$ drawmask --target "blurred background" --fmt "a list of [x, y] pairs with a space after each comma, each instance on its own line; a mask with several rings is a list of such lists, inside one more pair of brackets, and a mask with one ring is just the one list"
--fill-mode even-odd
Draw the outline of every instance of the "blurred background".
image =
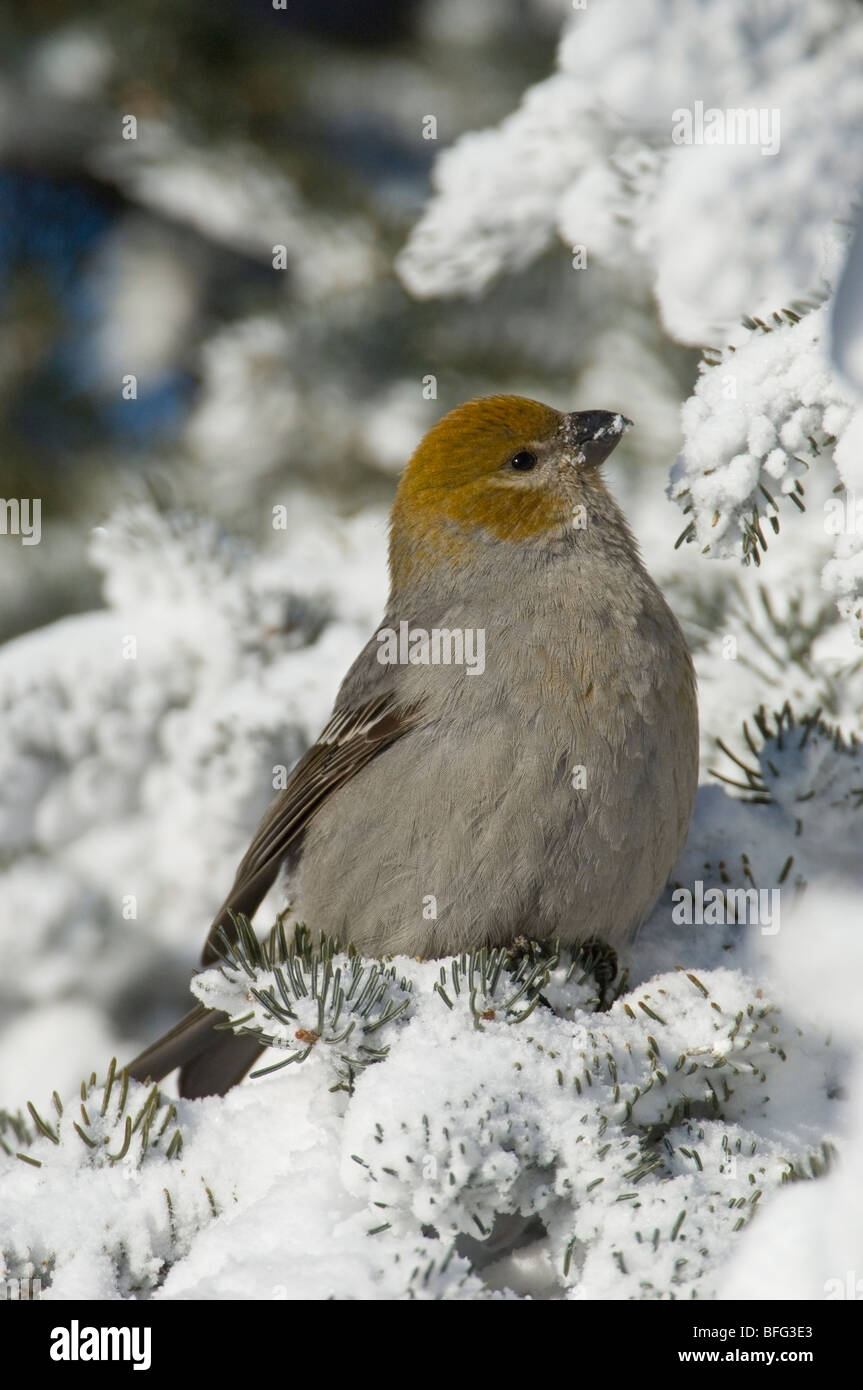
[[[638, 456], [627, 439], [615, 462], [640, 488], [650, 463], [655, 491], [678, 445], [677, 411], [693, 375], [695, 353], [664, 340], [645, 277], [599, 266], [580, 278], [557, 246], [476, 298], [409, 294], [396, 272], [396, 258], [428, 200], [434, 156], [465, 131], [499, 121], [551, 67], [567, 6], [560, 0], [292, 0], [281, 10], [265, 0], [118, 5], [37, 2], [4, 6], [0, 28], [0, 495], [41, 500], [40, 544], [0, 536], [0, 639], [20, 638], [0, 651], [0, 759], [5, 770], [0, 806], [1, 938], [17, 942], [17, 969], [0, 987], [0, 1097], [9, 1104], [75, 1079], [115, 1051], [123, 1056], [184, 1009], [203, 929], [272, 790], [274, 766], [290, 764], [323, 721], [341, 676], [379, 615], [385, 594], [385, 519], [396, 476], [423, 432], [448, 408], [473, 395], [514, 389], [562, 407], [624, 406], [639, 424]], [[667, 556], [681, 519], [662, 499], [655, 550]]]
[[[114, 1171], [94, 1170], [74, 1136], [37, 1175], [14, 1156], [29, 1131], [3, 1111], [77, 1094], [80, 1078], [130, 1058], [185, 1011], [204, 932], [273, 793], [325, 722], [344, 672], [379, 621], [386, 596], [386, 517], [398, 474], [419, 438], [449, 408], [474, 395], [514, 391], [565, 409], [620, 409], [635, 422], [605, 471], [683, 628], [699, 673], [703, 783], [675, 882], [782, 890], [782, 928], [767, 956], [758, 930], [676, 926], [669, 890], [622, 959], [633, 987], [684, 962], [724, 995], [731, 974], [787, 1011], [789, 1062], [771, 1094], [785, 1096], [788, 1134], [765, 1133], [793, 1154], [842, 1137], [846, 1168], [816, 1185], [808, 1220], [777, 1199], [774, 1217], [758, 1219], [729, 1282], [730, 1297], [818, 1297], [858, 1259], [863, 1120], [859, 997], [863, 712], [863, 6], [860, 0], [285, 0], [16, 1], [0, 10], [0, 1160], [16, 1189], [9, 1269], [57, 1269], [82, 1296], [112, 1297], [130, 1285], [102, 1256], [106, 1179], [137, 1233], [164, 1228]], [[721, 139], [675, 138], [678, 114], [716, 110]], [[340, 1208], [312, 1149], [328, 1222]], [[754, 114], [744, 140], [724, 121], [737, 108]], [[605, 1251], [612, 1297], [632, 1294]], [[731, 1259], [734, 1237], [713, 1247], [714, 1274]], [[699, 1220], [715, 1231], [709, 1171]], [[215, 1113], [211, 1161], [217, 1167], [225, 1127]], [[274, 891], [256, 921], [264, 928], [282, 903]], [[136, 1290], [163, 1276], [164, 1249]], [[209, 1279], [213, 1247], [203, 1244], [199, 1272]]]
[[[558, 250], [541, 258], [526, 276], [497, 286], [482, 304], [411, 298], [396, 276], [393, 260], [425, 204], [434, 155], [463, 131], [499, 120], [550, 67], [566, 6], [562, 0], [405, 0], [401, 3], [291, 0], [280, 10], [266, 0], [142, 4], [129, 11], [107, 3], [52, 3], [4, 6], [0, 92], [0, 420], [3, 496], [41, 497], [45, 545], [0, 548], [0, 636], [6, 637], [99, 602], [99, 579], [87, 561], [88, 532], [123, 499], [152, 495], [164, 507], [197, 507], [257, 541], [271, 500], [303, 491], [341, 513], [390, 497], [393, 477], [425, 427], [445, 409], [473, 394], [516, 388], [571, 407], [581, 399], [579, 376], [595, 366], [617, 302], [649, 340], [653, 310], [600, 269], [581, 285]], [[676, 441], [676, 400], [693, 373], [686, 353], [667, 353], [639, 445], [667, 458]], [[623, 386], [612, 404], [638, 410]]]
[[[13, 1106], [133, 1052], [183, 1011], [203, 932], [280, 777], [321, 728], [342, 675], [380, 617], [386, 593], [386, 517], [397, 475], [420, 436], [449, 408], [474, 395], [513, 390], [567, 409], [621, 409], [637, 423], [608, 463], [609, 479], [686, 630], [700, 673], [705, 755], [763, 700], [821, 709], [852, 733], [860, 716], [860, 653], [816, 576], [832, 554], [819, 509], [837, 482], [831, 469], [807, 471], [808, 520], [784, 504], [782, 536], [770, 533], [770, 572], [702, 562], [699, 545], [674, 546], [689, 519], [666, 498], [670, 469], [686, 442], [694, 497], [700, 469], [726, 492], [702, 492], [698, 526], [749, 527], [750, 498], [798, 489], [808, 439], [823, 458], [852, 414], [832, 374], [809, 359], [817, 316], [844, 257], [861, 179], [861, 7], [852, 0], [746, 0], [598, 0], [582, 13], [566, 0], [242, 0], [116, 3], [31, 0], [3, 7], [0, 36], [0, 498], [40, 500], [40, 543], [0, 533], [0, 951], [0, 1102]], [[670, 139], [670, 112], [694, 99], [782, 108], [782, 153], [766, 159], [758, 148], [678, 149]], [[716, 380], [736, 355], [742, 399], [728, 403]], [[768, 340], [750, 317], [797, 305]], [[761, 869], [772, 882], [788, 853], [782, 842]], [[739, 660], [720, 648], [730, 632]]]

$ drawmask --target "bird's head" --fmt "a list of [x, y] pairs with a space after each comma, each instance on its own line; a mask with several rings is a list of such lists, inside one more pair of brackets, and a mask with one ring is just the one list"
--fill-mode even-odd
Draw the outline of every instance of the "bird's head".
[[391, 520], [390, 558], [394, 589], [421, 578], [426, 570], [443, 566], [461, 568], [489, 546], [540, 546], [590, 523], [591, 510], [611, 502], [597, 470], [632, 423], [622, 415], [603, 411], [562, 413], [533, 400], [509, 394], [472, 400], [449, 413], [428, 432], [412, 455], [398, 487]]

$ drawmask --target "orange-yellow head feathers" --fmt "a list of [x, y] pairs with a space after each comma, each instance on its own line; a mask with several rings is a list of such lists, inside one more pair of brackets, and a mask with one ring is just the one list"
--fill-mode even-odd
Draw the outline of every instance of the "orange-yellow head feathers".
[[572, 524], [574, 509], [603, 487], [595, 471], [631, 423], [621, 415], [597, 410], [564, 414], [534, 400], [510, 395], [473, 399], [449, 413], [432, 428], [417, 447], [399, 483], [391, 518], [390, 560], [394, 589], [441, 563], [465, 561], [475, 545], [500, 541], [516, 544], [562, 535]]

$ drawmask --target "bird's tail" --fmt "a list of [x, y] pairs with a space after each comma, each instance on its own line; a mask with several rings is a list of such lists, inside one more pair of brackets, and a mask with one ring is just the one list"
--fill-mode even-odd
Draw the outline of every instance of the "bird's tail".
[[264, 1048], [250, 1036], [238, 1036], [229, 1029], [223, 1029], [216, 1026], [228, 1022], [227, 1014], [207, 1009], [198, 1004], [171, 1029], [129, 1063], [126, 1069], [132, 1078], [141, 1081], [160, 1081], [176, 1068], [180, 1067], [179, 1092], [185, 1098], [197, 1098], [209, 1095], [223, 1095], [243, 1078]]

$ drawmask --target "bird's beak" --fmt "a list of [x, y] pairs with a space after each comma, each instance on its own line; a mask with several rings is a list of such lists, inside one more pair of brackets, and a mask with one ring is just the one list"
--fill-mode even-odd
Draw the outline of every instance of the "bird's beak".
[[633, 426], [633, 422], [621, 414], [597, 410], [570, 413], [564, 416], [562, 430], [566, 447], [572, 451], [576, 462], [588, 467], [599, 467], [611, 453], [624, 433]]

